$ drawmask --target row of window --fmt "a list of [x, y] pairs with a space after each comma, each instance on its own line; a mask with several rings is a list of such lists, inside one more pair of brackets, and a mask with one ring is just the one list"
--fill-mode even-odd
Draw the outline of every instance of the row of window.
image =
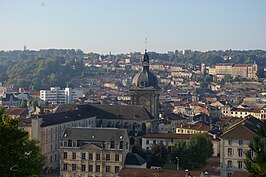
[[[86, 166], [86, 164], [82, 164], [81, 167], [81, 171], [84, 172], [88, 171], [89, 172], [101, 172], [101, 165], [95, 165], [95, 169], [93, 165], [90, 165]], [[112, 169], [111, 170], [111, 166], [107, 165], [106, 164], [105, 171], [107, 173], [111, 173]], [[77, 164], [71, 164], [71, 168], [72, 171], [77, 171]], [[69, 168], [68, 170], [69, 166], [69, 165], [65, 163], [63, 165], [63, 170], [65, 171], [70, 170]], [[115, 166], [114, 172], [117, 173], [121, 172], [120, 171], [120, 166]]]
[[[238, 167], [238, 169], [243, 169], [243, 161], [237, 161]], [[232, 168], [233, 167], [232, 162], [233, 161], [229, 160], [227, 162], [227, 168]]]
[[[79, 140], [75, 141], [70, 140], [66, 141], [65, 141], [61, 143], [61, 146], [66, 147], [79, 147], [81, 146], [83, 142]], [[116, 144], [115, 145], [115, 141], [111, 141], [110, 143], [102, 144], [105, 146], [106, 144], [106, 148], [109, 149], [109, 148], [112, 149], [123, 149], [123, 145], [124, 145], [123, 141], [120, 141], [118, 145], [118, 143]]]
[[[233, 156], [233, 149], [232, 148], [228, 148], [227, 153], [228, 156]], [[243, 149], [240, 148], [236, 151], [238, 151], [238, 156], [241, 157], [243, 156]]]
[[[238, 145], [243, 145], [243, 140], [241, 139], [239, 140], [238, 141]], [[232, 145], [232, 140], [230, 139], [228, 140], [227, 141], [228, 145]], [[254, 142], [252, 141], [248, 142], [251, 144]]]
[[[87, 159], [90, 160], [94, 160], [94, 158], [93, 153], [88, 153], [88, 157]], [[82, 160], [86, 160], [86, 153], [85, 152], [81, 152], [81, 158]], [[101, 154], [97, 153], [95, 155], [95, 160], [101, 160]], [[77, 159], [77, 154], [76, 152], [72, 152], [72, 159], [75, 159], [73, 160]], [[111, 156], [110, 154], [106, 154], [105, 156], [105, 160], [108, 161], [112, 158], [109, 157]], [[119, 161], [120, 157], [120, 155], [119, 154], [115, 154], [115, 161]], [[66, 152], [63, 153], [63, 158], [66, 159], [68, 159], [68, 153]]]

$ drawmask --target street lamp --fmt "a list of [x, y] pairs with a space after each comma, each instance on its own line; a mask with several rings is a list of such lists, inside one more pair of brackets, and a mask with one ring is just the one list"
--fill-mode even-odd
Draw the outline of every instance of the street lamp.
[[176, 167], [178, 172], [179, 170], [179, 159], [180, 158], [176, 157], [177, 161], [177, 166]]

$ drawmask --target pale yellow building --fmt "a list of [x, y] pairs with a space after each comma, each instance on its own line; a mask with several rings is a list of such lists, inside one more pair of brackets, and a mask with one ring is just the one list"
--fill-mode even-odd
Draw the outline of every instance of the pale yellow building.
[[198, 124], [188, 124], [182, 125], [182, 124], [178, 127], [176, 129], [176, 133], [179, 134], [191, 134], [202, 133], [206, 133], [211, 129], [210, 125], [206, 125], [201, 123], [196, 123]]
[[31, 130], [28, 126], [26, 131], [29, 131], [31, 135], [32, 139], [38, 140], [41, 152], [46, 158], [45, 166], [47, 170], [59, 168], [59, 150], [61, 138], [64, 132], [67, 127], [95, 127], [96, 123], [96, 115], [80, 110], [72, 110], [74, 111], [69, 111], [57, 113], [48, 114], [35, 116], [32, 117]]
[[209, 68], [209, 74], [217, 76], [226, 75], [230, 75], [234, 77], [240, 76], [244, 78], [254, 79], [258, 79], [257, 75], [258, 69], [258, 65], [256, 64], [239, 64], [225, 63], [221, 63], [219, 64], [218, 64], [213, 67]]
[[220, 139], [221, 139], [220, 167], [221, 165], [220, 176], [223, 177], [232, 177], [234, 171], [245, 171], [244, 162], [245, 156], [244, 152], [249, 149], [249, 145], [253, 142], [253, 139], [257, 136], [257, 132], [259, 128], [263, 125], [263, 122], [252, 116], [248, 116], [248, 117], [230, 127], [229, 128], [225, 133], [221, 135]]
[[262, 107], [261, 109], [248, 107], [247, 108], [241, 107], [234, 107], [232, 108], [227, 106], [222, 108], [221, 112], [223, 115], [224, 116], [229, 116], [243, 118], [249, 115], [256, 117], [258, 119], [265, 120], [266, 118], [266, 107]]
[[124, 166], [126, 156], [129, 151], [129, 141], [127, 131], [126, 129], [108, 128], [67, 128], [64, 134], [62, 139], [60, 151], [61, 155], [60, 162], [60, 176], [63, 177], [73, 176], [86, 177], [116, 177]]

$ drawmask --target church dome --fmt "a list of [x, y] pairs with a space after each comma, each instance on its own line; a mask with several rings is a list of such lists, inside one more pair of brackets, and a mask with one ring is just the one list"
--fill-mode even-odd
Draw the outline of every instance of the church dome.
[[131, 85], [131, 89], [138, 88], [147, 88], [160, 89], [159, 85], [158, 87], [158, 82], [157, 78], [153, 73], [149, 71], [149, 57], [147, 53], [145, 52], [144, 56], [142, 60], [142, 62], [143, 70], [135, 75], [132, 79]]

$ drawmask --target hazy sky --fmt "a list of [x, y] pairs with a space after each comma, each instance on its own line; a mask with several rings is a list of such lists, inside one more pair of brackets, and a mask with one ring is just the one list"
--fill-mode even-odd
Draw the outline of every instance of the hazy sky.
[[121, 53], [139, 51], [143, 52], [145, 47], [144, 40], [148, 38], [148, 51], [164, 52], [177, 49], [179, 50], [188, 49], [205, 51], [210, 50], [238, 49], [242, 50], [251, 49], [266, 49], [266, 0], [90, 0], [0, 0], [0, 50], [11, 50], [18, 49], [22, 50], [24, 45], [31, 49], [35, 50], [53, 48], [59, 48], [80, 49], [86, 52], [109, 53]]

